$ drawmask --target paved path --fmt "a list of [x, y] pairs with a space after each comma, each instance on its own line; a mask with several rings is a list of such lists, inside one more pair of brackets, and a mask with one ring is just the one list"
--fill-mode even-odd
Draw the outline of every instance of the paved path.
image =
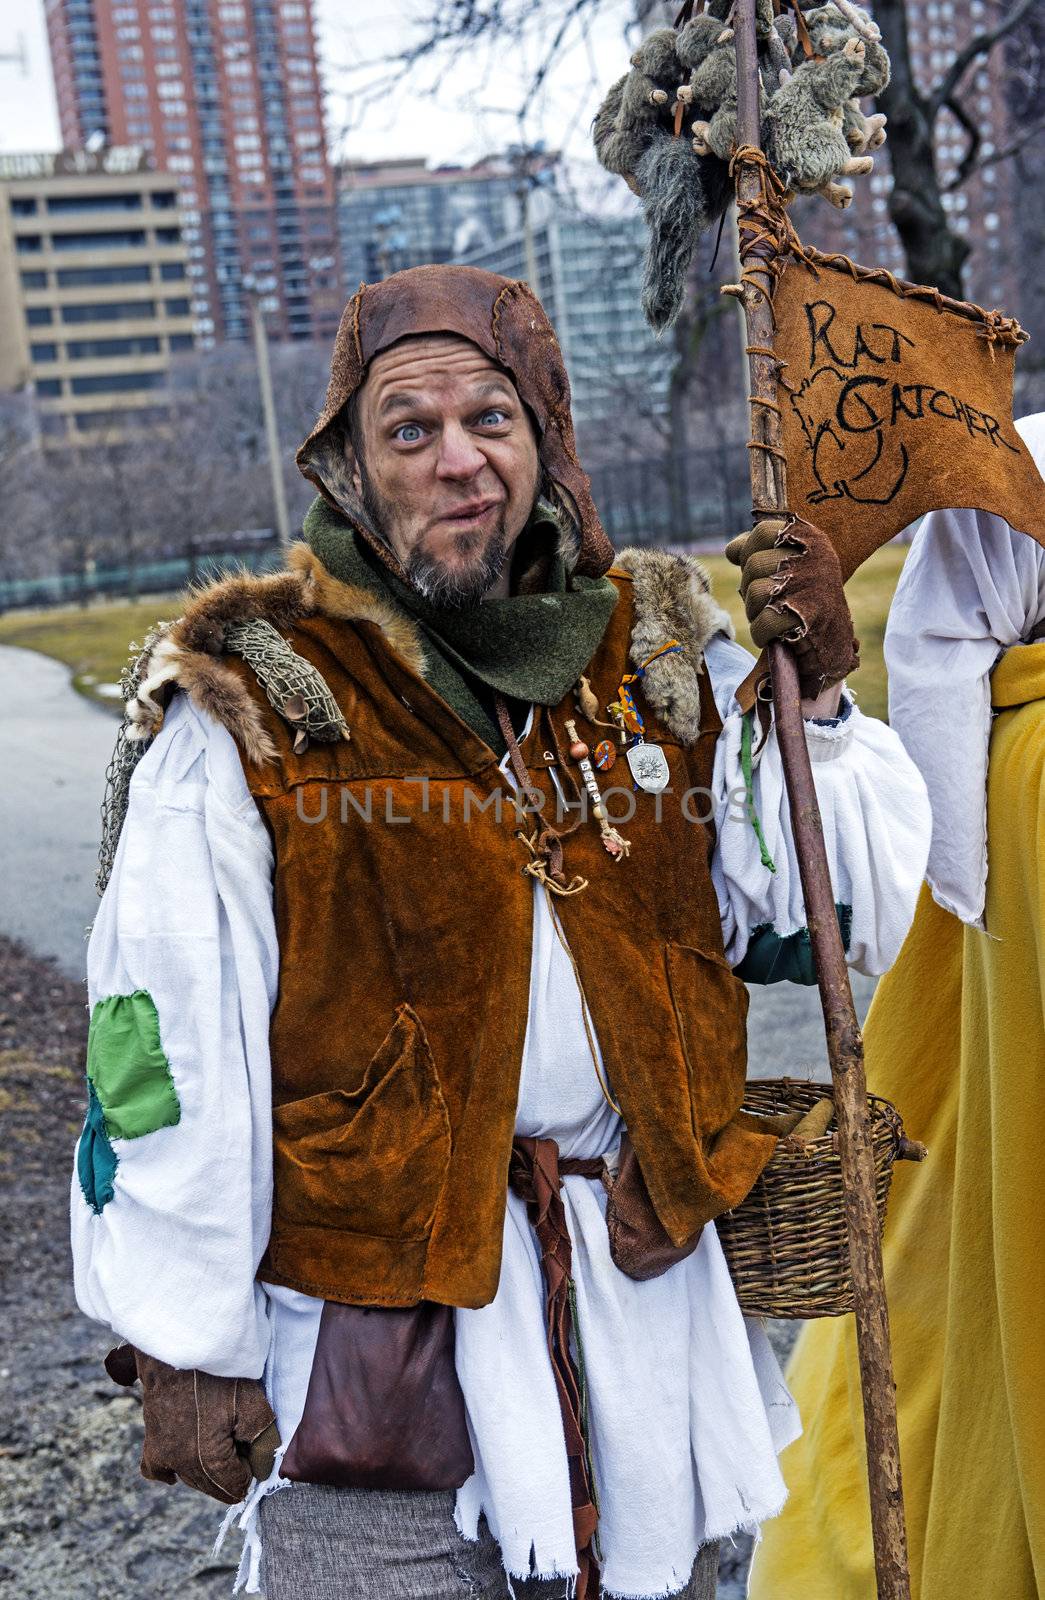
[[3, 646], [0, 650], [0, 932], [23, 940], [35, 953], [55, 958], [70, 977], [83, 975], [85, 932], [98, 904], [94, 883], [101, 826], [100, 813], [105, 771], [118, 727], [114, 716], [86, 701], [71, 688], [67, 667], [35, 652]]

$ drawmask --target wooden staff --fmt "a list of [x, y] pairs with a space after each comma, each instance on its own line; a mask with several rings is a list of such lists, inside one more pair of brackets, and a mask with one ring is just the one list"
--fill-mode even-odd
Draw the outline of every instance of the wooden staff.
[[[911, 1600], [900, 1465], [896, 1405], [861, 1036], [851, 991], [804, 731], [796, 664], [790, 647], [776, 641], [769, 649], [774, 711], [825, 1026], [832, 1079], [856, 1315], [878, 1600]], [[754, 216], [763, 191], [763, 175], [756, 162], [737, 160], [737, 188], [751, 405], [751, 485], [755, 517], [787, 511], [787, 487], [777, 399], [778, 364], [773, 352], [774, 320], [770, 297], [775, 247]], [[734, 17], [738, 88], [737, 149], [760, 150], [759, 79], [754, 0], [736, 0]]]

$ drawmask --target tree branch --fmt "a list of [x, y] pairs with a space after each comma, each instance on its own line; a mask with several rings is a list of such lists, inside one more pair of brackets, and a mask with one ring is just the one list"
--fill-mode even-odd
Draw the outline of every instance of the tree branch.
[[[966, 177], [973, 175], [1012, 157], [1018, 154], [1040, 133], [1045, 130], [1045, 114], [1038, 120], [1024, 128], [1018, 138], [1003, 148], [980, 160]], [[948, 185], [948, 189], [958, 186], [954, 184]]]
[[952, 192], [964, 183], [975, 169], [977, 156], [982, 142], [982, 136], [979, 128], [970, 115], [956, 98], [952, 96], [944, 104], [969, 137], [969, 143], [953, 178], [946, 184], [942, 186], [942, 192]]
[[1039, 0], [1016, 0], [1013, 10], [994, 27], [973, 36], [957, 54], [941, 80], [928, 96], [929, 117], [934, 118], [941, 108], [951, 101], [963, 76], [974, 60], [989, 53], [996, 44], [1014, 30], [1036, 5]]

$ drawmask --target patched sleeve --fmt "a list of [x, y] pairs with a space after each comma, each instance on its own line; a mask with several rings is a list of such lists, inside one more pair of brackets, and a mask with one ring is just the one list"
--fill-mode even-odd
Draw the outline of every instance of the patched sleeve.
[[[826, 724], [806, 721], [806, 734], [839, 921], [850, 964], [863, 973], [880, 974], [894, 962], [912, 920], [928, 854], [931, 820], [924, 782], [895, 733], [883, 722], [863, 715], [847, 694], [842, 717]], [[740, 976], [751, 982], [816, 981], [778, 741], [773, 725], [761, 746], [758, 725], [740, 712], [732, 693], [752, 665], [749, 654], [725, 639], [709, 647], [708, 664], [724, 724], [716, 753], [713, 785], [717, 835], [712, 870], [721, 912], [727, 956]]]
[[71, 1201], [75, 1289], [80, 1308], [126, 1340], [171, 1365], [231, 1376], [260, 1377], [267, 1349], [266, 1301], [254, 1278], [269, 1231], [272, 1185], [269, 1023], [279, 973], [273, 910], [271, 847], [230, 734], [177, 695], [162, 729], [136, 769], [113, 870], [88, 945], [89, 1027], [86, 1119], [76, 1152]]

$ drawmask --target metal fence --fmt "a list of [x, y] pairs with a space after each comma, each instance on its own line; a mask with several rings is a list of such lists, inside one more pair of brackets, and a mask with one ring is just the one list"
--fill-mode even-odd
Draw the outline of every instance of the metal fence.
[[711, 539], [723, 544], [750, 524], [750, 495], [747, 452], [743, 444], [603, 464], [590, 470], [594, 498], [607, 534], [615, 545], [685, 543]]
[[[746, 526], [750, 504], [746, 452], [742, 444], [646, 458], [627, 459], [594, 467], [590, 473], [594, 498], [607, 534], [615, 545], [685, 544], [707, 539], [722, 544]], [[254, 529], [188, 540], [179, 545], [109, 565], [84, 558], [58, 574], [41, 577], [0, 579], [0, 610], [88, 603], [94, 598], [131, 598], [144, 593], [174, 593], [233, 564], [259, 572], [277, 567], [281, 560], [277, 537], [273, 529]]]
[[254, 571], [270, 570], [280, 565], [281, 555], [274, 529], [251, 529], [204, 539], [189, 539], [178, 549], [169, 549], [116, 564], [104, 564], [85, 559], [72, 570], [45, 577], [0, 579], [0, 611], [86, 603], [95, 598], [133, 598], [142, 593], [175, 593], [198, 579], [205, 579], [231, 567], [242, 566]]

